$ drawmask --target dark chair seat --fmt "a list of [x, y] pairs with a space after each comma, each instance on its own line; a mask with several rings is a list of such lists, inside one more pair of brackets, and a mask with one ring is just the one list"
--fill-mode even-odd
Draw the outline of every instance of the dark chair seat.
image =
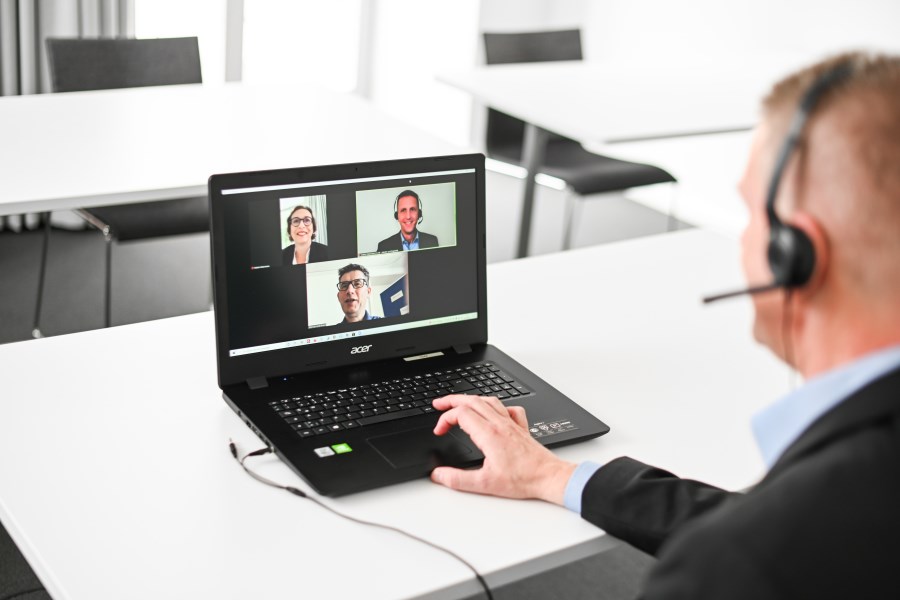
[[111, 236], [122, 242], [132, 240], [182, 235], [208, 231], [209, 225], [208, 200], [205, 196], [142, 203], [93, 207], [88, 212], [107, 225]]
[[4, 527], [0, 523], [0, 599], [31, 600], [51, 600], [50, 596], [43, 587], [40, 581]]
[[[587, 151], [577, 142], [561, 138], [551, 140], [547, 145], [545, 157], [540, 168], [542, 172], [565, 181], [576, 194], [585, 195], [616, 191], [653, 184], [676, 182], [675, 178], [665, 170], [652, 165], [621, 160]], [[520, 163], [521, 146], [496, 147], [492, 153], [496, 158], [509, 162]]]

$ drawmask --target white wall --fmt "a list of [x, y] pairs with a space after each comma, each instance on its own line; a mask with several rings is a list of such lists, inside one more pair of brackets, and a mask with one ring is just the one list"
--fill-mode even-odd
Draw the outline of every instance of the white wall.
[[700, 54], [725, 56], [729, 53], [788, 51], [814, 55], [860, 47], [900, 51], [900, 3], [895, 0], [735, 0], [691, 0], [679, 2], [667, 0], [482, 0], [480, 15], [480, 30], [507, 31], [582, 26], [586, 58], [647, 57]]
[[480, 8], [480, 31], [499, 32], [513, 32], [534, 29], [544, 29], [548, 30], [578, 27], [583, 25], [590, 10], [591, 1], [583, 0], [482, 0]]
[[341, 92], [353, 92], [357, 81], [357, 63], [359, 48], [361, 2], [370, 0], [330, 0], [326, 2], [299, 2], [295, 0], [244, 0], [243, 47], [243, 81], [253, 83], [298, 82], [322, 86]]
[[719, 0], [693, 0], [689, 2], [667, 2], [662, 0], [614, 1], [589, 3], [584, 23], [587, 34], [586, 51], [588, 57], [655, 57], [663, 53], [719, 55], [734, 53], [788, 51], [815, 56], [858, 47], [900, 50], [900, 4], [894, 0], [859, 0], [855, 2], [836, 0], [746, 0], [723, 2]]
[[375, 31], [372, 82], [372, 98], [380, 109], [461, 146], [469, 145], [472, 102], [468, 94], [436, 81], [435, 75], [443, 70], [470, 66], [476, 63], [479, 0], [426, 1], [414, 0], [383, 0], [375, 3]]

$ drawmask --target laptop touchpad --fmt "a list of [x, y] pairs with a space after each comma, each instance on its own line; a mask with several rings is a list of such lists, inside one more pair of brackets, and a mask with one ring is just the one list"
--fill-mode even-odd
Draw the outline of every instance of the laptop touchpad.
[[471, 447], [457, 437], [451, 432], [443, 436], [435, 436], [431, 427], [410, 430], [371, 438], [367, 440], [394, 468], [404, 468], [422, 465], [436, 466], [459, 464], [476, 459]]

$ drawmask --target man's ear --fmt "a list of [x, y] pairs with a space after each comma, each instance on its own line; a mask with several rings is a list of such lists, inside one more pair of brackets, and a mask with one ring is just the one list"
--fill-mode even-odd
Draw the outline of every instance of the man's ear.
[[810, 239], [815, 253], [815, 263], [813, 272], [809, 281], [801, 288], [803, 291], [814, 292], [821, 286], [827, 275], [830, 268], [830, 241], [827, 233], [818, 220], [807, 212], [799, 211], [792, 215], [790, 224], [799, 229]]

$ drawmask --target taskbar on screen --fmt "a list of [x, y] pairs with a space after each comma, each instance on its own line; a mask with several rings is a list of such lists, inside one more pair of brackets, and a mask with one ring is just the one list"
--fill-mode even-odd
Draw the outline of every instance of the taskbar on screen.
[[281, 349], [341, 340], [391, 332], [452, 323], [479, 318], [477, 312], [471, 312], [462, 314], [436, 318], [413, 322], [382, 326], [357, 331], [329, 334], [301, 339], [229, 350], [229, 356], [232, 357]]

